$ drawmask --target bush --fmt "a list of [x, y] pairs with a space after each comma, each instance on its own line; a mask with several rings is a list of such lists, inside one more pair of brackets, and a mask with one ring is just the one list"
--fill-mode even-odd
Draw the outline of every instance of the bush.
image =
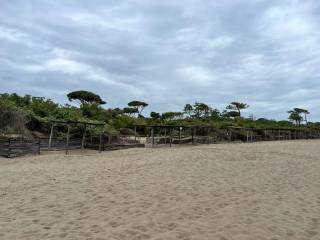
[[4, 134], [17, 133], [18, 133], [22, 134], [26, 132], [26, 129], [27, 117], [22, 111], [17, 108], [9, 101], [0, 100], [0, 132]]

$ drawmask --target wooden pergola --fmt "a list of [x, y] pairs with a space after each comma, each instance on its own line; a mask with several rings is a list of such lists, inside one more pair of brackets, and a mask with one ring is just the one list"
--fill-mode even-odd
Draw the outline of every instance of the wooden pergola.
[[99, 137], [100, 140], [99, 145], [99, 152], [101, 152], [102, 141], [102, 137], [103, 133], [104, 133], [103, 128], [105, 125], [105, 123], [95, 123], [83, 121], [75, 121], [67, 120], [69, 121], [57, 120], [49, 120], [49, 121], [51, 124], [50, 134], [48, 147], [50, 151], [50, 149], [52, 145], [52, 141], [54, 129], [55, 126], [60, 125], [67, 126], [66, 143], [66, 154], [70, 153], [69, 152], [70, 131], [71, 125], [82, 125], [84, 126], [84, 130], [82, 135], [81, 148], [82, 149], [84, 149], [85, 145], [85, 141], [87, 128], [89, 126], [98, 126], [102, 127]]
[[167, 144], [168, 137], [170, 146], [171, 147], [173, 143], [173, 132], [176, 128], [178, 131], [178, 141], [180, 145], [182, 142], [182, 130], [187, 129], [191, 130], [191, 140], [192, 144], [195, 144], [195, 138], [197, 129], [203, 129], [207, 132], [207, 136], [209, 136], [209, 132], [213, 129], [211, 126], [205, 125], [133, 125], [134, 129], [134, 133], [135, 139], [136, 141], [137, 135], [137, 129], [138, 127], [148, 129], [150, 129], [151, 141], [152, 146], [156, 145], [155, 144], [155, 129], [163, 129], [164, 131], [164, 144]]
[[313, 129], [309, 131], [309, 136], [307, 129], [292, 128], [251, 128], [235, 126], [229, 126], [222, 129], [218, 129], [208, 125], [133, 125], [134, 129], [135, 141], [137, 137], [137, 128], [143, 128], [149, 131], [152, 146], [156, 145], [155, 138], [155, 130], [162, 129], [162, 136], [165, 146], [168, 142], [172, 147], [173, 141], [173, 131], [178, 129], [178, 143], [181, 144], [182, 142], [182, 131], [188, 128], [191, 132], [190, 135], [192, 144], [196, 143], [197, 135], [197, 130], [202, 129], [202, 134], [201, 136], [205, 138], [201, 143], [210, 143], [210, 138], [213, 129], [216, 135], [216, 136], [228, 141], [239, 140], [249, 142], [259, 141], [278, 140], [308, 139], [311, 135], [312, 138], [320, 138], [320, 129]]

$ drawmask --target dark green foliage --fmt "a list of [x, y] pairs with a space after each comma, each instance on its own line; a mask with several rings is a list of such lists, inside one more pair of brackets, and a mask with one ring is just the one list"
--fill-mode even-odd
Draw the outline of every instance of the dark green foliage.
[[227, 116], [233, 118], [240, 117], [240, 116], [239, 112], [235, 111], [231, 111], [227, 113]]
[[197, 118], [205, 118], [209, 116], [210, 108], [209, 106], [204, 103], [202, 103], [196, 102], [193, 107], [194, 111], [194, 117]]
[[81, 91], [74, 91], [67, 94], [69, 101], [78, 100], [82, 105], [85, 104], [97, 104], [99, 105], [106, 104], [106, 102], [102, 100], [100, 96], [92, 92], [80, 90]]
[[301, 115], [300, 109], [296, 108], [293, 110], [288, 111], [289, 115], [288, 119], [296, 123], [296, 125], [299, 125], [300, 127], [301, 122], [303, 119]]
[[[78, 107], [69, 105], [60, 105], [47, 98], [41, 97], [34, 97], [29, 95], [21, 96], [15, 94], [0, 94], [0, 133], [21, 133], [31, 131], [45, 134], [49, 134], [50, 125], [47, 120], [53, 119], [62, 120], [105, 122], [108, 126], [106, 131], [116, 133], [114, 132], [127, 131], [133, 124], [146, 124], [155, 125], [159, 124], [186, 125], [209, 125], [218, 128], [225, 128], [229, 126], [238, 126], [252, 128], [297, 128], [309, 112], [305, 109], [295, 108], [289, 112], [291, 121], [278, 121], [261, 118], [257, 119], [240, 117], [241, 110], [247, 108], [248, 104], [233, 102], [227, 107], [228, 111], [225, 110], [221, 112], [204, 103], [197, 102], [192, 105], [187, 103], [181, 112], [175, 112], [171, 111], [162, 113], [151, 112], [149, 117], [144, 117], [140, 114], [148, 104], [140, 101], [133, 101], [128, 104], [130, 106], [123, 109], [118, 108], [110, 109], [106, 109], [101, 106], [103, 102], [98, 95], [85, 91], [78, 91], [68, 94], [69, 100], [78, 100], [82, 104]], [[307, 128], [319, 128], [320, 124], [308, 123]], [[60, 135], [64, 134], [66, 130], [64, 127], [57, 127]], [[74, 129], [75, 132], [81, 132], [81, 129]], [[90, 129], [92, 133], [99, 130]]]
[[227, 106], [226, 109], [231, 110], [237, 111], [239, 116], [240, 118], [241, 116], [241, 110], [249, 108], [249, 105], [245, 103], [237, 102], [231, 102], [230, 105]]
[[151, 111], [150, 116], [153, 120], [159, 120], [161, 118], [161, 114], [156, 112], [152, 112]]
[[138, 115], [142, 115], [141, 114], [144, 108], [148, 106], [148, 104], [144, 102], [135, 100], [130, 102], [129, 101], [128, 106], [136, 109], [138, 114]]
[[183, 113], [181, 112], [166, 112], [162, 114], [161, 117], [164, 120], [172, 121], [173, 120], [181, 120], [183, 117]]
[[193, 113], [193, 106], [190, 104], [186, 104], [183, 110], [185, 114], [189, 117], [192, 117]]
[[298, 108], [294, 108], [294, 112], [298, 113], [301, 117], [301, 114], [304, 115], [304, 120], [306, 124], [308, 124], [307, 115], [311, 113], [306, 109]]
[[123, 110], [123, 113], [130, 115], [133, 115], [140, 112], [137, 110], [139, 109], [130, 107], [125, 107]]

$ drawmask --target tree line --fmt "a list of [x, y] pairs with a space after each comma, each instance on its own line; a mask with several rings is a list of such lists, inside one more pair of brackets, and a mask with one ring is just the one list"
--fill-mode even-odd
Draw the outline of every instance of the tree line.
[[104, 122], [109, 129], [113, 131], [119, 131], [131, 125], [136, 124], [209, 124], [216, 127], [223, 127], [233, 125], [247, 127], [302, 127], [302, 122], [304, 127], [318, 125], [318, 123], [309, 123], [307, 117], [311, 113], [306, 109], [298, 108], [294, 108], [288, 112], [288, 120], [277, 121], [264, 118], [255, 119], [252, 117], [246, 118], [242, 116], [242, 111], [250, 107], [247, 103], [237, 102], [231, 102], [225, 109], [221, 111], [204, 103], [198, 102], [191, 104], [186, 104], [182, 110], [178, 112], [165, 112], [161, 113], [152, 111], [148, 117], [143, 114], [149, 104], [143, 101], [135, 100], [128, 102], [127, 106], [122, 108], [107, 108], [103, 107], [107, 102], [101, 98], [98, 94], [88, 91], [81, 90], [68, 93], [67, 97], [70, 103], [76, 102], [78, 106], [74, 106], [68, 103], [63, 105], [56, 103], [50, 99], [43, 97], [37, 97], [29, 95], [21, 96], [15, 93], [10, 94], [6, 93], [0, 94], [0, 133], [12, 133], [21, 131], [25, 129], [32, 131], [46, 132], [47, 126], [43, 123], [51, 119], [70, 120], [100, 122]]

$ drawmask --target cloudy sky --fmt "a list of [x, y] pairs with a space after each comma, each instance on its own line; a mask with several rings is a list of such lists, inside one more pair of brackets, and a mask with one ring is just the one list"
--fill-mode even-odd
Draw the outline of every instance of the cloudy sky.
[[107, 107], [123, 106], [132, 99], [144, 100], [150, 104], [149, 109], [162, 112], [181, 110], [185, 103], [200, 101], [222, 110], [229, 102], [236, 100], [250, 103], [250, 109], [246, 111], [247, 115], [254, 113], [256, 117], [266, 116], [277, 119], [285, 119], [287, 110], [293, 107], [304, 107], [310, 109], [312, 120], [320, 120], [320, 0], [314, 0], [232, 0], [220, 1], [198, 0], [70, 0], [0, 0], [0, 92], [14, 92], [48, 97], [61, 103], [67, 103], [66, 93], [73, 90], [88, 90], [96, 92], [108, 102]]

